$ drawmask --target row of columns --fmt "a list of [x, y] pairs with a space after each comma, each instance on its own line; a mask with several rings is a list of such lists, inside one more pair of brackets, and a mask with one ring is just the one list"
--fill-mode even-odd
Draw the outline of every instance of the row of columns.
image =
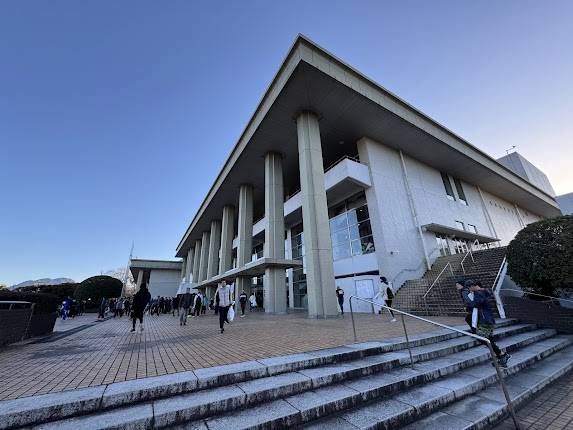
[[[313, 112], [302, 112], [297, 118], [297, 128], [305, 251], [309, 317], [327, 317], [338, 315], [334, 289], [334, 276], [332, 252], [328, 216], [321, 142], [318, 118]], [[198, 283], [232, 269], [232, 246], [234, 235], [235, 208], [231, 205], [225, 205], [220, 219], [211, 221], [210, 231], [203, 231], [201, 240], [197, 240], [190, 249], [184, 264], [185, 279]], [[264, 257], [279, 259], [285, 259], [284, 234], [284, 192], [282, 158], [278, 153], [270, 152], [265, 155], [265, 231]], [[241, 184], [239, 190], [237, 234], [238, 238], [237, 267], [242, 267], [251, 261], [253, 228], [253, 184]], [[264, 309], [270, 313], [285, 313], [287, 308], [285, 270], [269, 267], [264, 272]], [[238, 276], [235, 283], [235, 298], [243, 291], [250, 295], [251, 277]]]

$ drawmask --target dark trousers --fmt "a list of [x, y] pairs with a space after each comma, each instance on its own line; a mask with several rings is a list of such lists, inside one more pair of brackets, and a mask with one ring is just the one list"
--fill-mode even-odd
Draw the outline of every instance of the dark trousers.
[[229, 306], [223, 307], [224, 306], [219, 306], [219, 324], [221, 329], [223, 329], [225, 321], [226, 322], [228, 322], [227, 319], [227, 315], [229, 308]]
[[[385, 302], [386, 306], [391, 307], [392, 307], [392, 299], [388, 300], [385, 300]], [[395, 316], [392, 310], [390, 308], [389, 311], [392, 317], [395, 318]]]
[[142, 323], [143, 325], [143, 313], [136, 315], [132, 315], [132, 323], [133, 323], [132, 327], [135, 331], [136, 320], [139, 319], [141, 325]]
[[245, 312], [246, 302], [240, 302], [240, 304], [242, 315], [245, 315]]
[[471, 333], [475, 334], [476, 332], [476, 328], [472, 327], [472, 314], [470, 313], [468, 313], [465, 318], [465, 320], [468, 325], [470, 329]]
[[343, 300], [340, 300], [339, 298], [338, 303], [342, 314], [344, 314], [343, 304]]

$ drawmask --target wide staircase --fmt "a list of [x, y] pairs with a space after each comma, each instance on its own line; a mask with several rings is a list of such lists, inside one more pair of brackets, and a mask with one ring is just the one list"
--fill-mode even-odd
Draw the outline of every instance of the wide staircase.
[[[337, 429], [375, 428], [390, 429], [467, 429], [488, 428], [507, 416], [507, 406], [497, 381], [487, 348], [468, 336], [447, 329], [411, 336], [413, 369], [404, 338], [375, 342], [359, 343], [328, 349], [235, 364], [21, 399], [0, 402], [0, 429], [30, 428], [68, 430], [107, 429], [276, 429], [280, 428]], [[513, 356], [503, 374], [511, 397], [516, 407], [573, 368], [573, 337], [513, 320], [497, 320], [495, 334], [498, 345]]]
[[[425, 273], [423, 277], [419, 279], [406, 281], [396, 294], [393, 304], [396, 308], [420, 315], [438, 315], [461, 316], [465, 315], [465, 308], [459, 294], [455, 288], [455, 280], [460, 277], [482, 282], [483, 287], [492, 288], [504, 259], [507, 247], [499, 247], [485, 250], [473, 251], [470, 256], [463, 253], [449, 256], [444, 256], [437, 258], [431, 269]], [[492, 310], [497, 312], [494, 299], [492, 298]]]

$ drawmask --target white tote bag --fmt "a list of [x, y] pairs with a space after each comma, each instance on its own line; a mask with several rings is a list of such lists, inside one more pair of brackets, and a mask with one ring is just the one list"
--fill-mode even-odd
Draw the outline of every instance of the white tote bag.
[[229, 322], [233, 321], [235, 314], [235, 312], [232, 306], [230, 306], [228, 312], [227, 319]]

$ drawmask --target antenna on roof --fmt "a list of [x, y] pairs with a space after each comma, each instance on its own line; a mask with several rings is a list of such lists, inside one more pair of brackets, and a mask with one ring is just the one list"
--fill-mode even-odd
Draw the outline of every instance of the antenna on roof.
[[508, 154], [513, 151], [514, 149], [515, 151], [516, 145], [511, 146], [510, 148], [506, 149], [506, 155], [510, 155]]

